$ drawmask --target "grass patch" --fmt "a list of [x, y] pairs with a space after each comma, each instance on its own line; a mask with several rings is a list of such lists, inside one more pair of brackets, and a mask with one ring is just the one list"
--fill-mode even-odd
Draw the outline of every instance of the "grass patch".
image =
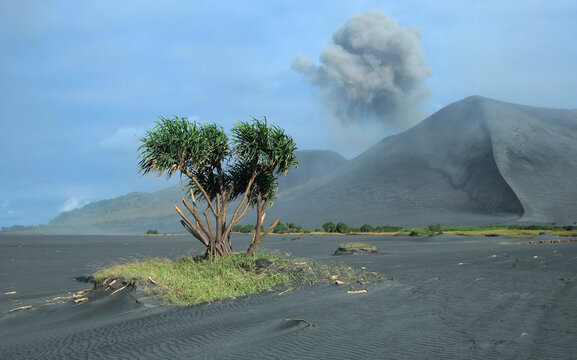
[[391, 232], [370, 232], [354, 233], [352, 234], [375, 235], [410, 235], [427, 236], [441, 233], [445, 234], [477, 236], [496, 235], [519, 238], [533, 237], [545, 232], [558, 236], [577, 236], [577, 230], [572, 227], [567, 228], [549, 225], [500, 225], [498, 226], [482, 226], [478, 227], [466, 226], [439, 226], [438, 228], [431, 226], [428, 228], [415, 227], [401, 228], [397, 231]]
[[153, 259], [116, 265], [98, 272], [93, 276], [97, 285], [112, 279], [118, 279], [139, 286], [151, 286], [151, 278], [156, 285], [150, 288], [154, 294], [158, 295], [163, 305], [194, 305], [229, 298], [311, 284], [321, 281], [338, 279], [346, 284], [363, 283], [384, 278], [379, 274], [351, 268], [345, 265], [331, 265], [260, 254], [250, 258], [243, 254], [233, 254], [233, 255], [209, 261], [201, 258], [185, 257], [174, 261], [167, 259]]
[[361, 242], [353, 242], [351, 243], [344, 243], [339, 245], [339, 247], [344, 248], [357, 248], [361, 247], [362, 248], [367, 247], [371, 247], [375, 245], [371, 243]]
[[[553, 223], [549, 225], [542, 224], [524, 225], [517, 225], [513, 224], [505, 225], [481, 226], [476, 227], [472, 226], [442, 226], [439, 224], [434, 224], [427, 227], [403, 227], [386, 225], [382, 226], [373, 226], [369, 224], [364, 224], [359, 227], [352, 227], [349, 235], [382, 235], [389, 236], [398, 235], [425, 236], [445, 234], [468, 235], [474, 236], [497, 235], [511, 237], [531, 237], [536, 236], [543, 232], [547, 232], [559, 236], [577, 236], [577, 223], [565, 226], [558, 226]], [[336, 231], [334, 223], [328, 222], [323, 225], [325, 232], [320, 229], [315, 229], [311, 234], [322, 234], [339, 235]]]
[[542, 231], [515, 230], [513, 229], [486, 229], [484, 230], [478, 230], [456, 231], [444, 231], [445, 234], [450, 234], [468, 236], [481, 236], [496, 235], [517, 238], [533, 237], [539, 235]]
[[510, 225], [506, 226], [469, 227], [443, 227], [442, 231], [447, 234], [451, 234], [475, 236], [483, 236], [493, 234], [502, 236], [522, 238], [536, 236], [543, 232], [549, 233], [553, 235], [562, 236], [577, 236], [577, 232], [572, 229], [568, 230], [564, 228], [545, 225]]

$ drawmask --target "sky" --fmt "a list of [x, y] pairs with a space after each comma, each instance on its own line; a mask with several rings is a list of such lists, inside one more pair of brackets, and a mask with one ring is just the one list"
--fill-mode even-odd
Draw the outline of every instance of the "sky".
[[[474, 94], [510, 102], [553, 108], [577, 108], [577, 2], [571, 0], [371, 1], [365, 0], [271, 1], [149, 1], [0, 0], [0, 226], [45, 224], [61, 212], [136, 191], [156, 191], [177, 182], [151, 176], [140, 176], [137, 170], [138, 138], [162, 116], [187, 117], [203, 123], [216, 123], [229, 130], [235, 122], [265, 116], [292, 136], [300, 149], [332, 149], [351, 159], [384, 137], [402, 131], [445, 106]], [[388, 80], [408, 74], [413, 74], [404, 87]], [[366, 59], [376, 59], [375, 73], [368, 70]], [[401, 59], [397, 65], [386, 64], [392, 58]]]

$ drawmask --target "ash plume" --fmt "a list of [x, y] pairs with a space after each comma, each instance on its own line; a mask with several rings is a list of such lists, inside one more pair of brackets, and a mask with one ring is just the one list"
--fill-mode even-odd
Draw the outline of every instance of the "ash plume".
[[320, 56], [320, 65], [316, 65], [301, 55], [297, 56], [291, 64], [293, 69], [303, 74], [308, 81], [323, 90], [324, 99], [337, 128], [344, 130], [364, 125], [372, 130], [376, 127], [390, 133], [406, 129], [422, 119], [420, 103], [429, 93], [424, 81], [432, 74], [425, 62], [425, 57], [420, 45], [420, 31], [415, 28], [400, 28], [395, 20], [378, 10], [370, 10], [353, 16], [342, 26], [334, 32], [331, 43], [324, 49]]

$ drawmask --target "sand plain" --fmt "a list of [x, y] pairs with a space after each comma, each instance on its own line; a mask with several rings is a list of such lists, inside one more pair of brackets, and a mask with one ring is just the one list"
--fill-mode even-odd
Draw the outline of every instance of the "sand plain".
[[[272, 292], [191, 307], [160, 307], [151, 299], [129, 290], [93, 297], [87, 302], [76, 305], [73, 301], [42, 307], [47, 300], [92, 287], [85, 279], [98, 267], [129, 259], [159, 256], [176, 257], [202, 251], [193, 239], [185, 236], [0, 236], [0, 358], [5, 359], [237, 359], [258, 358], [299, 359], [450, 359], [577, 359], [577, 286], [577, 243], [571, 238], [557, 238], [547, 234], [533, 239], [515, 239], [503, 237], [472, 237], [448, 235], [427, 237], [383, 236], [274, 235], [264, 240], [263, 247], [293, 256], [328, 262], [340, 262], [384, 273], [389, 280], [368, 286], [366, 293], [349, 294], [346, 286], [319, 284], [284, 293]], [[346, 241], [372, 242], [380, 250], [378, 255], [332, 256], [338, 245]], [[243, 249], [249, 238], [244, 235], [234, 235], [233, 247]], [[32, 306], [30, 310], [8, 311], [18, 306]]]

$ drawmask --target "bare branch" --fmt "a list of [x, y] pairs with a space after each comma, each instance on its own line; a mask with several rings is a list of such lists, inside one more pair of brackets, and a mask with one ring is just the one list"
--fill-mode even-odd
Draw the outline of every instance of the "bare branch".
[[208, 246], [208, 244], [205, 244], [202, 238], [202, 234], [198, 233], [183, 220], [181, 219], [180, 221], [183, 226], [190, 233], [196, 238], [200, 241], [206, 246]]
[[[243, 195], [243, 197], [241, 201], [237, 207], [233, 215], [232, 219], [239, 219], [243, 217], [250, 203], [247, 198], [248, 198], [248, 194], [250, 191], [252, 185], [257, 176], [256, 172], [253, 172], [253, 174], [250, 179]], [[237, 218], [238, 213], [246, 200], [247, 204], [243, 211], [240, 217]]]
[[[198, 228], [194, 225], [190, 221], [179, 208], [175, 205], [174, 207], [179, 214], [181, 216], [183, 222], [191, 229], [188, 229], [186, 225], [185, 228], [207, 246], [208, 246], [208, 241], [205, 236], [201, 233], [200, 232]], [[189, 231], [193, 229], [193, 232]], [[193, 216], [195, 216], [196, 217], [194, 213]], [[197, 224], [198, 226], [198, 222], [197, 220]], [[183, 201], [184, 203], [184, 198]]]
[[206, 223], [211, 234], [214, 234], [214, 231], [211, 224], [209, 214], [209, 209], [207, 206], [207, 208], [203, 214], [206, 220]]
[[277, 218], [267, 229], [261, 236], [261, 240], [259, 242], [267, 236], [278, 224], [280, 220], [280, 218]]
[[208, 205], [212, 212], [213, 212], [216, 216], [217, 212], [212, 203], [211, 200], [206, 191], [201, 185], [196, 178], [188, 169], [185, 168], [181, 170], [183, 171], [187, 177], [188, 177], [192, 180], [203, 195]]
[[[195, 219], [197, 224], [196, 228], [200, 228], [204, 233], [204, 234], [210, 238], [211, 236], [212, 231], [204, 225], [204, 224], [198, 213], [196, 205], [195, 205], [193, 209], [188, 203], [185, 198], [182, 198], [182, 202], [193, 216]], [[210, 222], [208, 225], [210, 226]]]

